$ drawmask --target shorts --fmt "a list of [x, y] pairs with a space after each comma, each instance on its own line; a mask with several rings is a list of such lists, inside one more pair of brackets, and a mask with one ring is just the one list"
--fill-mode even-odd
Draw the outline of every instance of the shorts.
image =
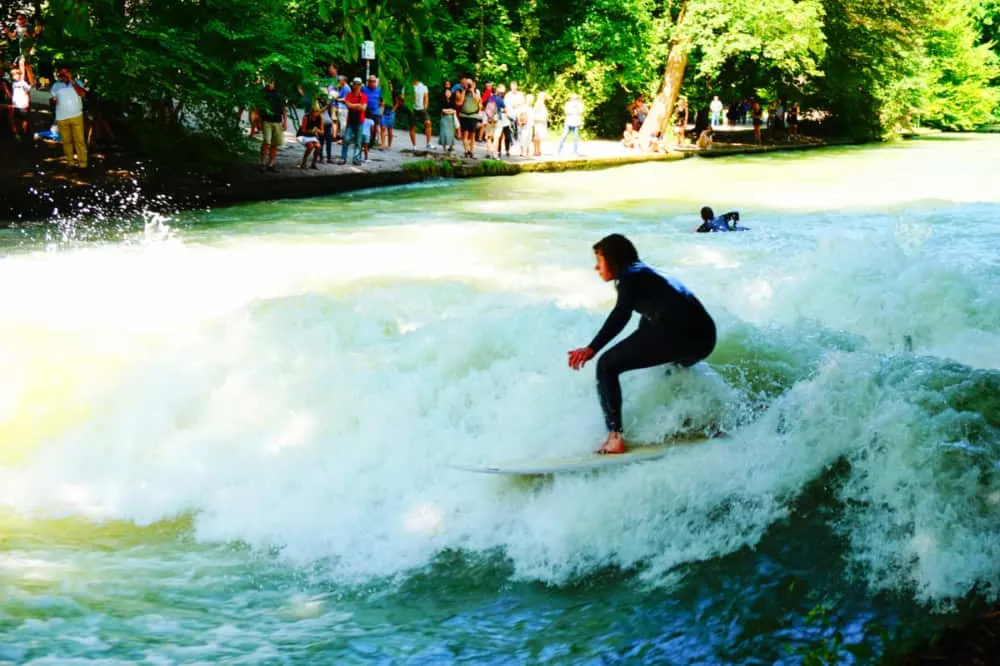
[[283, 142], [283, 130], [281, 122], [274, 122], [266, 121], [262, 123], [263, 145], [265, 146], [269, 145], [275, 147], [280, 146]]
[[303, 145], [307, 145], [313, 143], [320, 143], [320, 141], [317, 137], [311, 136], [300, 136], [296, 138], [298, 142]]
[[395, 118], [395, 112], [386, 112], [382, 114], [381, 123], [384, 127], [391, 128], [394, 126]]
[[477, 117], [460, 116], [459, 120], [461, 129], [464, 132], [475, 133], [477, 130], [479, 122]]
[[426, 109], [416, 109], [411, 112], [410, 117], [410, 125], [413, 126], [417, 124], [423, 124], [429, 121], [429, 117]]
[[23, 108], [13, 107], [14, 118], [18, 120], [28, 120], [28, 108]]

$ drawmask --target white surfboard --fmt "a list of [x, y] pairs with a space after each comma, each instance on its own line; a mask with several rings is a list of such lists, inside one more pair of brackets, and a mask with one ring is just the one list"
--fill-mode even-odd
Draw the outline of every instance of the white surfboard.
[[674, 438], [669, 439], [660, 444], [631, 446], [625, 454], [602, 454], [592, 453], [554, 458], [544, 458], [476, 465], [450, 465], [454, 469], [463, 471], [490, 474], [521, 476], [587, 472], [654, 460], [664, 457], [678, 446], [701, 443], [710, 440], [708, 436], [699, 435]]

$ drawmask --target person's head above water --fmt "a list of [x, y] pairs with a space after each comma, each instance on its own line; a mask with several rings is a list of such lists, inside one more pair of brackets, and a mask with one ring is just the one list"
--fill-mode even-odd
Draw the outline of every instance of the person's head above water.
[[593, 247], [597, 261], [595, 268], [603, 280], [608, 281], [619, 277], [626, 267], [640, 260], [637, 251], [631, 241], [621, 234], [611, 234], [598, 241]]
[[707, 206], [701, 208], [700, 214], [702, 221], [709, 221], [715, 218], [714, 212], [712, 208]]

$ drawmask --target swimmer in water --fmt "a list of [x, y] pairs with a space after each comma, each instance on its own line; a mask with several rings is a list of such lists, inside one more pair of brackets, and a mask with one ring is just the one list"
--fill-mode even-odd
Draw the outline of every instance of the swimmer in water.
[[750, 230], [749, 228], [736, 225], [740, 218], [739, 212], [735, 211], [728, 212], [716, 217], [712, 208], [706, 206], [701, 209], [700, 213], [702, 224], [694, 230], [698, 233], [740, 231]]
[[602, 239], [593, 246], [596, 259], [595, 269], [604, 281], [615, 281], [618, 294], [616, 304], [598, 333], [588, 345], [568, 352], [568, 366], [578, 371], [624, 329], [635, 311], [642, 316], [637, 330], [606, 351], [598, 360], [596, 369], [598, 392], [608, 434], [598, 453], [615, 454], [627, 452], [622, 432], [622, 398], [619, 378], [622, 372], [672, 363], [688, 367], [707, 357], [714, 349], [716, 342], [716, 327], [710, 315], [691, 291], [675, 278], [664, 276], [640, 261], [635, 246], [624, 235], [612, 234]]

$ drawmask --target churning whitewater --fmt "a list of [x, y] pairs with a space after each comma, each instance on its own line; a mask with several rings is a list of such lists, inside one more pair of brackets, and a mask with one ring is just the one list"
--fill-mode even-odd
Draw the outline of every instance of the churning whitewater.
[[[8, 239], [0, 280], [9, 286], [0, 302], [0, 513], [9, 521], [153, 525], [183, 519], [196, 544], [242, 543], [347, 586], [419, 572], [446, 552], [502, 553], [517, 580], [564, 585], [612, 567], [634, 571], [653, 588], [682, 585], [686, 566], [756, 548], [766, 534], [817, 502], [811, 487], [823, 483], [826, 527], [846, 543], [842, 575], [871, 592], [890, 589], [935, 604], [1000, 586], [1000, 320], [998, 202], [981, 169], [930, 178], [916, 201], [891, 186], [922, 163], [985, 158], [996, 140], [961, 145], [842, 150], [809, 156], [639, 166], [592, 174], [563, 174], [399, 189], [182, 216], [157, 238], [46, 246], [29, 235]], [[683, 279], [717, 317], [720, 343], [706, 364], [668, 376], [656, 368], [624, 376], [626, 434], [640, 442], [721, 425], [731, 436], [676, 449], [663, 459], [602, 474], [563, 476], [523, 483], [457, 472], [448, 463], [577, 454], [593, 448], [604, 436], [591, 367], [578, 374], [565, 368], [565, 352], [590, 340], [615, 297], [593, 272], [592, 242], [613, 230], [629, 235], [643, 259]], [[750, 234], [692, 234], [701, 203], [740, 209]], [[876, 187], [864, 185], [865, 174], [886, 163], [903, 170]]]

